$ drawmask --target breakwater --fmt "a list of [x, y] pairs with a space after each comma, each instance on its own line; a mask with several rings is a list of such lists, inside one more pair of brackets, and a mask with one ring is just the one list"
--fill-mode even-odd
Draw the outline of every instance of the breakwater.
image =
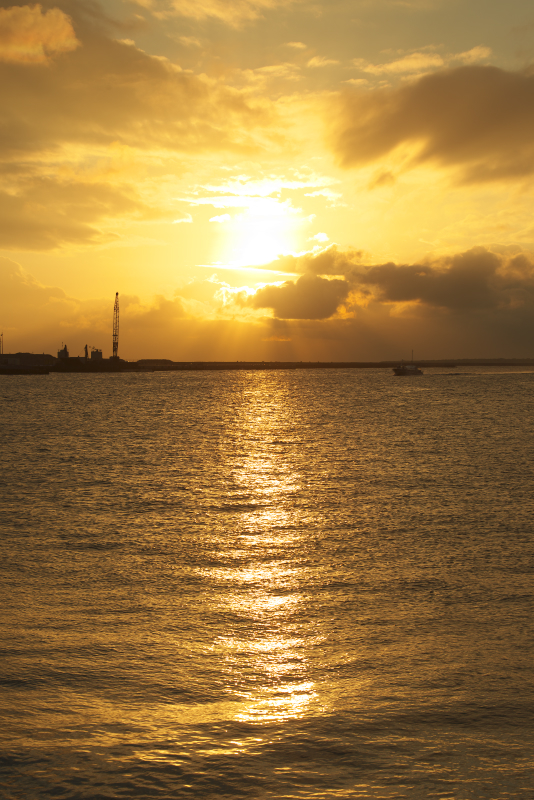
[[[179, 362], [161, 359], [145, 359], [137, 361], [127, 361], [110, 359], [97, 362], [85, 361], [81, 359], [65, 359], [58, 362], [50, 371], [73, 372], [98, 372], [131, 371], [145, 372], [162, 371], [218, 371], [267, 370], [306, 370], [329, 369], [391, 369], [399, 364], [399, 360], [375, 361], [338, 361], [332, 362], [316, 361], [286, 361], [201, 361]], [[534, 359], [458, 359], [456, 360], [418, 360], [417, 364], [423, 368], [440, 368], [447, 369], [470, 366], [534, 366]]]
[[[0, 374], [47, 374], [51, 372], [91, 373], [176, 371], [247, 371], [350, 369], [391, 369], [399, 364], [399, 360], [367, 361], [181, 361], [173, 361], [169, 359], [143, 359], [135, 361], [128, 361], [118, 358], [94, 360], [82, 358], [57, 358], [43, 354], [18, 353], [0, 358]], [[534, 367], [534, 359], [498, 358], [494, 359], [423, 359], [416, 362], [419, 367], [449, 369], [459, 367]]]

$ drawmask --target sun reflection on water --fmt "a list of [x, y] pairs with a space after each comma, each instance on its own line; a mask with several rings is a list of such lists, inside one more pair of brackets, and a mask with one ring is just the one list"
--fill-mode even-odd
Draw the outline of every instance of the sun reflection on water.
[[[232, 634], [219, 636], [214, 643], [214, 650], [224, 663], [223, 669], [238, 701], [233, 718], [240, 721], [265, 722], [300, 717], [305, 715], [311, 702], [317, 695], [309, 675], [306, 653], [311, 641], [305, 639], [295, 618], [299, 618], [305, 599], [301, 592], [277, 593], [276, 577], [280, 577], [280, 571], [293, 582], [299, 579], [298, 570], [281, 570], [274, 567], [272, 574], [265, 568], [236, 570], [225, 576], [233, 586], [226, 597], [225, 612], [238, 618]], [[241, 589], [236, 591], [236, 584], [241, 584]]]
[[236, 403], [230, 429], [235, 448], [231, 463], [231, 482], [228, 501], [236, 511], [225, 537], [220, 543], [219, 563], [209, 567], [209, 581], [219, 586], [218, 605], [228, 620], [225, 633], [218, 636], [213, 644], [214, 656], [220, 658], [228, 689], [236, 703], [234, 720], [263, 723], [303, 717], [309, 712], [318, 695], [309, 668], [308, 650], [314, 641], [314, 631], [305, 628], [306, 608], [307, 532], [299, 521], [294, 502], [303, 482], [300, 442], [295, 439], [294, 419], [298, 410], [295, 397], [282, 398], [280, 391], [269, 399], [268, 375], [255, 373], [243, 391], [241, 403]]
[[283, 687], [271, 689], [265, 688], [261, 694], [252, 695], [244, 700], [242, 710], [235, 716], [238, 721], [261, 722], [285, 721], [291, 718], [296, 719], [304, 717], [311, 702], [317, 695], [314, 689], [314, 683], [309, 681], [296, 684], [287, 684]]

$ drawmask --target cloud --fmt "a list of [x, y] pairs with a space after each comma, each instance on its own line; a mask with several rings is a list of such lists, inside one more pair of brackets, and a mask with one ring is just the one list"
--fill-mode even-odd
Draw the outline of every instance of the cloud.
[[329, 202], [329, 206], [332, 207], [342, 206], [346, 204], [341, 202], [342, 193], [333, 191], [333, 190], [326, 188], [310, 192], [305, 194], [306, 197], [322, 197], [326, 198]]
[[[285, 190], [292, 190], [305, 188], [324, 187], [338, 183], [337, 179], [317, 172], [307, 167], [296, 168], [292, 167], [285, 172], [274, 173], [263, 169], [258, 165], [250, 165], [254, 167], [255, 178], [246, 173], [233, 175], [219, 183], [215, 182], [208, 183], [199, 188], [212, 193], [251, 197], [268, 198]], [[319, 192], [329, 198], [337, 198], [342, 196], [328, 189]], [[199, 202], [210, 202], [208, 198], [203, 198]], [[190, 202], [195, 202], [194, 197]]]
[[64, 291], [58, 287], [46, 286], [37, 281], [18, 264], [8, 259], [0, 257], [0, 314], [4, 336], [5, 352], [27, 351], [25, 352], [49, 352], [55, 355], [72, 320], [76, 319], [79, 327], [83, 327], [83, 320], [94, 313], [93, 303], [87, 303], [84, 310], [80, 302], [66, 295]]
[[[450, 256], [429, 258], [414, 264], [397, 264], [393, 262], [375, 265], [365, 265], [365, 253], [356, 250], [342, 251], [332, 245], [319, 252], [306, 253], [300, 256], [284, 256], [268, 264], [269, 269], [301, 275], [297, 280], [263, 287], [251, 296], [236, 295], [236, 302], [256, 309], [271, 308], [275, 317], [282, 319], [325, 319], [333, 316], [342, 304], [346, 304], [349, 311], [372, 304], [400, 308], [412, 303], [414, 313], [434, 308], [453, 313], [506, 310], [511, 311], [518, 308], [530, 308], [534, 313], [534, 256], [527, 253], [499, 253], [480, 247]], [[321, 276], [337, 276], [332, 280]]]
[[526, 254], [520, 254], [510, 257], [491, 252], [481, 246], [462, 253], [413, 265], [398, 265], [391, 263], [372, 267], [364, 271], [353, 271], [353, 286], [373, 287], [375, 299], [380, 302], [393, 303], [413, 302], [454, 311], [468, 311], [505, 309], [512, 310], [520, 306], [534, 306], [534, 260]]
[[391, 171], [386, 169], [387, 170], [380, 170], [374, 175], [369, 184], [369, 188], [373, 189], [382, 187], [394, 184], [396, 180], [394, 175]]
[[275, 318], [286, 319], [325, 319], [332, 316], [340, 305], [346, 298], [351, 287], [346, 281], [337, 279], [330, 280], [312, 275], [302, 275], [296, 282], [288, 281], [279, 286], [271, 285], [260, 289], [253, 295], [245, 299], [242, 295], [237, 295], [237, 302], [243, 305], [247, 305], [255, 309], [272, 308]]
[[[248, 306], [255, 309], [266, 308], [272, 308], [275, 318], [282, 319], [325, 319], [335, 314], [338, 308], [347, 297], [350, 290], [350, 285], [347, 281], [334, 278], [330, 280], [315, 274], [308, 273], [303, 275], [295, 281], [287, 281], [279, 286], [274, 284], [258, 289], [253, 295], [246, 295], [242, 292], [238, 292], [234, 297], [234, 301], [241, 306]], [[290, 264], [304, 266], [306, 261], [289, 256], [274, 262], [271, 266], [277, 265], [280, 271], [281, 262], [286, 261]], [[308, 261], [313, 261], [313, 256], [309, 257]]]
[[335, 65], [339, 64], [339, 61], [325, 58], [325, 57], [316, 56], [311, 59], [307, 62], [307, 66], [313, 68], [317, 68], [326, 66]]
[[190, 36], [184, 36], [179, 37], [179, 42], [186, 47], [202, 48], [202, 42], [198, 38]]
[[248, 22], [263, 16], [265, 12], [290, 5], [299, 0], [230, 0], [180, 0], [172, 0], [168, 2], [160, 2], [155, 5], [158, 15], [165, 16], [172, 12], [177, 15], [198, 20], [213, 18], [232, 26], [237, 27], [244, 22]]
[[[118, 353], [124, 358], [135, 360], [142, 358], [169, 358], [179, 360], [268, 360], [274, 351], [262, 341], [273, 331], [272, 321], [244, 323], [239, 320], [207, 319], [203, 317], [205, 302], [213, 300], [213, 293], [220, 284], [208, 280], [204, 294], [201, 286], [190, 287], [193, 291], [181, 288], [172, 299], [158, 296], [146, 301], [125, 293], [120, 294], [121, 314], [121, 332]], [[6, 352], [46, 352], [55, 355], [62, 342], [66, 342], [72, 356], [81, 355], [85, 344], [102, 348], [105, 359], [111, 355], [113, 298], [115, 286], [111, 287], [108, 298], [83, 301], [68, 296], [61, 288], [43, 286], [15, 262], [0, 257], [0, 316], [2, 320]], [[200, 293], [202, 301], [199, 305], [200, 314], [192, 314], [193, 300], [187, 299]]]
[[365, 273], [354, 276], [358, 285], [371, 286], [375, 289], [375, 300], [392, 303], [419, 302], [427, 305], [453, 309], [472, 309], [496, 307], [501, 300], [496, 272], [501, 265], [501, 258], [481, 247], [471, 251], [435, 262], [410, 265], [399, 265], [392, 263], [371, 267]]
[[353, 64], [366, 72], [377, 75], [401, 73], [419, 73], [442, 67], [445, 63], [443, 58], [439, 55], [435, 53], [425, 53], [415, 52], [392, 62], [381, 64], [374, 64], [367, 62], [363, 59], [355, 59]]
[[469, 50], [451, 57], [451, 60], [459, 60], [466, 64], [471, 64], [488, 59], [493, 54], [490, 48], [482, 46], [477, 46]]
[[296, 256], [290, 255], [282, 256], [266, 265], [270, 270], [292, 274], [308, 274], [318, 276], [330, 275], [335, 276], [343, 276], [351, 274], [357, 266], [361, 263], [365, 256], [364, 251], [353, 249], [341, 251], [334, 244], [318, 252], [313, 251]]
[[530, 72], [508, 72], [495, 67], [465, 66], [428, 75], [409, 85], [365, 92], [347, 91], [338, 107], [338, 114], [331, 127], [331, 145], [344, 167], [364, 166], [385, 157], [403, 144], [416, 152], [404, 165], [405, 169], [432, 162], [441, 166], [459, 168], [457, 180], [464, 183], [523, 179], [534, 174], [534, 140], [531, 134], [534, 124], [534, 74]]
[[[353, 65], [367, 73], [375, 75], [420, 75], [449, 66], [453, 63], [460, 61], [466, 64], [472, 64], [485, 60], [490, 57], [492, 52], [490, 48], [483, 46], [477, 46], [463, 53], [442, 55], [433, 51], [430, 47], [423, 51], [414, 51], [392, 61], [379, 64], [374, 64], [362, 58], [353, 59]], [[356, 83], [356, 80], [346, 82]]]
[[[220, 301], [220, 289], [233, 290], [214, 277], [177, 289], [173, 298], [157, 297], [147, 301], [121, 292], [121, 327], [120, 354], [126, 358], [172, 358], [178, 360], [294, 359], [299, 360], [368, 360], [406, 357], [415, 345], [419, 358], [530, 357], [534, 330], [534, 253], [506, 251], [495, 253], [481, 247], [442, 258], [430, 258], [418, 264], [364, 264], [364, 255], [331, 247], [316, 255], [310, 253], [292, 260], [307, 271], [295, 281], [260, 288], [253, 296], [244, 291], [234, 296], [233, 309]], [[114, 285], [106, 299], [80, 301], [56, 287], [43, 286], [15, 262], [0, 258], [0, 316], [3, 321], [7, 351], [54, 351], [66, 340], [72, 355], [81, 352], [85, 343], [103, 348], [105, 356], [110, 355]], [[343, 268], [343, 276], [328, 281], [314, 273], [318, 268], [332, 274]], [[274, 317], [257, 314], [263, 309], [272, 309]]]
[[121, 328], [124, 333], [129, 332], [130, 336], [134, 331], [136, 337], [140, 339], [149, 332], [156, 332], [162, 328], [171, 328], [186, 315], [181, 301], [179, 297], [168, 299], [160, 295], [156, 295], [152, 302], [147, 304], [140, 302], [137, 297], [121, 298]]
[[[19, 264], [6, 258], [0, 257], [0, 296], [2, 300], [2, 317], [5, 322], [19, 313], [19, 306], [23, 305], [29, 309], [40, 308], [49, 303], [66, 299], [65, 292], [55, 287], [46, 287], [35, 280], [32, 276], [25, 272]], [[15, 314], [11, 311], [16, 309]]]
[[[2, 320], [7, 352], [25, 351], [36, 352], [48, 351], [54, 355], [62, 342], [67, 342], [71, 355], [81, 354], [85, 343], [103, 348], [105, 357], [111, 354], [111, 330], [114, 291], [110, 290], [110, 297], [106, 299], [81, 300], [68, 296], [61, 288], [41, 285], [18, 264], [8, 259], [0, 257], [0, 316]], [[163, 331], [165, 337], [171, 337], [175, 334], [177, 325], [184, 324], [185, 313], [180, 297], [169, 300], [158, 295], [149, 302], [142, 303], [137, 297], [121, 293], [121, 355], [133, 343], [141, 350], [144, 340], [154, 342]]]
[[54, 56], [73, 51], [79, 46], [70, 18], [58, 8], [53, 8], [43, 12], [41, 5], [27, 6], [0, 7], [0, 61], [9, 63], [30, 64], [46, 64]]
[[68, 64], [59, 69], [52, 68], [28, 75], [17, 65], [0, 65], [0, 101], [4, 110], [0, 141], [3, 157], [46, 152], [58, 152], [66, 144], [100, 147], [117, 143], [146, 151], [153, 147], [171, 151], [228, 150], [247, 152], [254, 147], [252, 129], [269, 121], [264, 102], [251, 104], [244, 93], [217, 82], [182, 71], [166, 60], [149, 56], [133, 46], [95, 34], [85, 37], [84, 46], [68, 55]]
[[[82, 46], [63, 53], [61, 63], [51, 60], [45, 68], [29, 67], [26, 62], [0, 62], [0, 104], [3, 110], [0, 131], [1, 212], [0, 243], [2, 247], [49, 249], [68, 242], [102, 243], [119, 237], [102, 231], [100, 222], [109, 220], [180, 218], [173, 211], [172, 197], [161, 197], [170, 181], [149, 184], [150, 165], [155, 165], [160, 175], [176, 174], [175, 155], [225, 151], [249, 155], [266, 147], [276, 124], [267, 100], [252, 98], [250, 92], [234, 89], [221, 81], [183, 71], [166, 59], [148, 55], [134, 45], [109, 38], [104, 22], [79, 16], [74, 21]], [[39, 6], [14, 9], [38, 30], [37, 22], [61, 21], [71, 30], [65, 13], [42, 12]], [[18, 30], [19, 39], [29, 38], [28, 25]], [[66, 35], [60, 40], [59, 33], [55, 43], [70, 41]], [[17, 15], [9, 19], [15, 24]]]
[[165, 212], [157, 208], [151, 208], [142, 202], [133, 187], [115, 186], [105, 183], [34, 178], [21, 181], [17, 191], [0, 191], [0, 215], [2, 222], [0, 229], [0, 247], [8, 249], [31, 250], [50, 250], [64, 243], [100, 243], [118, 239], [118, 233], [110, 233], [105, 230], [105, 223], [109, 218], [119, 216], [125, 218], [150, 219], [164, 216]]

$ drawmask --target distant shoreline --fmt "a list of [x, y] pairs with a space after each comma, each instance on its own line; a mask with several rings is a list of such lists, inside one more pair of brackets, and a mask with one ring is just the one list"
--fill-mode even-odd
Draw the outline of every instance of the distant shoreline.
[[[17, 374], [80, 373], [138, 372], [173, 371], [248, 371], [340, 369], [391, 369], [399, 364], [399, 360], [369, 361], [234, 361], [194, 361], [180, 362], [167, 359], [143, 359], [136, 361], [126, 361], [119, 358], [112, 359], [57, 358], [44, 354], [17, 353], [0, 356], [0, 375]], [[415, 362], [419, 367], [428, 368], [453, 369], [460, 367], [534, 367], [534, 359], [495, 358], [493, 359], [422, 359]]]
[[[283, 370], [344, 369], [391, 369], [399, 364], [398, 360], [359, 362], [289, 362], [267, 361], [209, 362], [184, 362], [152, 363], [148, 360], [134, 362], [128, 362], [124, 370], [155, 371], [188, 371]], [[417, 366], [431, 368], [451, 368], [469, 366], [534, 366], [534, 359], [459, 359], [457, 360], [417, 360]]]

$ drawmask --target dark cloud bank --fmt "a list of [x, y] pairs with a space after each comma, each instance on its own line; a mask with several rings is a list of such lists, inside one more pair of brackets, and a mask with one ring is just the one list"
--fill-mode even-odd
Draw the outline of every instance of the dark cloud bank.
[[238, 302], [256, 308], [272, 308], [275, 316], [282, 319], [325, 319], [333, 316], [340, 306], [361, 306], [369, 303], [402, 304], [410, 303], [420, 307], [431, 307], [451, 312], [472, 312], [480, 310], [511, 310], [534, 305], [534, 261], [531, 255], [523, 253], [507, 256], [492, 252], [480, 246], [463, 253], [426, 260], [417, 264], [396, 264], [392, 262], [378, 265], [366, 266], [361, 263], [362, 254], [356, 251], [341, 252], [334, 246], [317, 256], [311, 255], [283, 259], [283, 266], [304, 273], [295, 281], [287, 281], [279, 286], [267, 286], [248, 299], [238, 295]]
[[[412, 347], [419, 358], [505, 357], [534, 357], [534, 258], [524, 253], [505, 255], [478, 248], [460, 254], [415, 264], [393, 264], [364, 265], [362, 254], [353, 251], [343, 252], [333, 247], [316, 256], [311, 255], [282, 259], [288, 271], [301, 273], [298, 279], [276, 286], [266, 286], [251, 297], [237, 295], [236, 304], [267, 311], [261, 319], [203, 319], [185, 311], [178, 292], [173, 301], [157, 297], [151, 305], [141, 306], [135, 298], [122, 297], [121, 352], [125, 358], [162, 357], [183, 360], [375, 360], [408, 357]], [[81, 352], [85, 342], [110, 349], [111, 311], [110, 300], [83, 302], [67, 297], [61, 289], [41, 286], [10, 260], [0, 258], [0, 313], [10, 350], [55, 351], [66, 337], [73, 353]]]
[[309, 255], [281, 260], [285, 270], [303, 273], [298, 279], [261, 289], [252, 297], [236, 296], [237, 303], [259, 309], [271, 309], [275, 318], [271, 323], [280, 338], [298, 330], [300, 336], [325, 340], [327, 349], [339, 349], [340, 357], [351, 358], [350, 342], [358, 341], [358, 346], [351, 351], [362, 358], [391, 358], [401, 345], [404, 349], [424, 342], [427, 357], [534, 357], [534, 256], [527, 253], [500, 254], [481, 247], [450, 256], [426, 259], [420, 263], [365, 265], [362, 253], [355, 251], [342, 252], [332, 247], [317, 256]]
[[259, 290], [247, 301], [254, 309], [273, 308], [275, 317], [283, 319], [324, 319], [333, 315], [339, 306], [347, 298], [350, 288], [348, 281], [336, 279], [328, 280], [319, 276], [309, 275], [302, 275], [296, 282], [288, 281], [280, 286], [268, 286]]
[[371, 91], [347, 91], [333, 110], [330, 143], [343, 166], [355, 167], [378, 160], [403, 144], [416, 145], [416, 154], [404, 167], [430, 162], [459, 169], [460, 182], [470, 183], [497, 180], [515, 180], [534, 175], [534, 68], [516, 73], [489, 66], [465, 66], [427, 75], [408, 85]]

